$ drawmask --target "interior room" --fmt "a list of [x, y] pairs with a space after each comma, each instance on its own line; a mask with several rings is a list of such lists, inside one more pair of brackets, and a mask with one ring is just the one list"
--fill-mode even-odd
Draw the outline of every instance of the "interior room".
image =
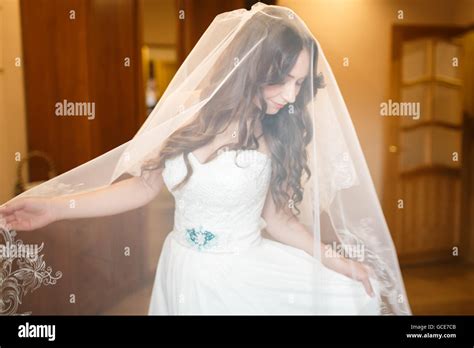
[[[396, 249], [411, 309], [415, 315], [474, 315], [474, 0], [331, 0], [277, 0], [264, 3], [288, 7], [301, 17], [324, 49], [347, 105]], [[252, 7], [257, 1], [239, 0], [220, 1], [214, 0], [0, 0], [0, 204], [25, 191], [93, 159], [130, 140], [145, 122], [188, 55], [216, 15], [223, 12]], [[5, 309], [0, 313], [138, 315], [146, 314], [161, 249], [167, 234], [173, 227], [174, 198], [166, 189], [154, 202], [163, 213], [146, 221], [130, 221], [125, 213], [122, 224], [116, 225], [116, 234], [93, 233], [79, 223], [75, 231], [67, 230], [59, 223], [42, 229], [41, 239], [32, 231], [20, 231], [13, 237], [26, 243], [44, 243], [42, 253], [48, 266], [63, 273], [56, 285], [38, 287], [24, 295], [17, 307]], [[60, 110], [77, 101], [93, 102], [93, 107], [85, 111], [85, 117], [59, 117]], [[123, 258], [121, 252], [125, 239], [133, 251], [135, 258]], [[154, 226], [152, 233], [129, 228], [129, 224]], [[59, 298], [68, 299], [72, 292], [77, 300], [74, 305], [64, 305]], [[97, 226], [111, 224], [108, 219], [97, 220]], [[88, 284], [104, 284], [102, 289], [91, 289]]]

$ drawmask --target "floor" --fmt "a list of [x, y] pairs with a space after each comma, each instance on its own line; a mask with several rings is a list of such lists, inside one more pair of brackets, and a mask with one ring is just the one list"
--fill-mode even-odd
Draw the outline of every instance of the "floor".
[[125, 298], [120, 302], [116, 305], [101, 314], [106, 315], [147, 315], [149, 300], [151, 296], [152, 284], [150, 284], [147, 286]]
[[452, 264], [441, 265], [419, 266], [402, 269], [408, 297], [411, 305], [413, 314], [424, 315], [474, 315], [474, 265]]
[[[428, 265], [403, 268], [402, 271], [408, 296], [412, 310], [414, 315], [474, 315], [474, 265], [466, 266], [468, 265], [445, 264], [446, 265]], [[143, 315], [147, 314], [148, 305], [151, 292], [151, 284], [138, 291], [133, 293], [115, 306], [101, 314], [112, 315]]]

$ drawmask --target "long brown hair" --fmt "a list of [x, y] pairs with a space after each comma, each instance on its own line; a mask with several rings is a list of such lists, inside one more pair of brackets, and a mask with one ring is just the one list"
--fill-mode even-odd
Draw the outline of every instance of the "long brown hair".
[[[205, 163], [214, 159], [222, 148], [233, 150], [256, 150], [260, 146], [254, 131], [257, 120], [261, 122], [264, 137], [271, 154], [272, 171], [270, 187], [277, 211], [290, 202], [299, 215], [297, 206], [303, 199], [302, 177], [304, 171], [309, 179], [311, 172], [307, 164], [307, 155], [306, 148], [313, 136], [311, 119], [305, 107], [312, 97], [311, 89], [316, 96], [317, 89], [324, 87], [323, 77], [319, 75], [307, 76], [304, 81], [294, 103], [288, 104], [273, 115], [266, 114], [267, 107], [261, 88], [265, 86], [282, 83], [294, 66], [301, 51], [306, 48], [311, 54], [313, 67], [310, 71], [316, 71], [318, 55], [317, 45], [309, 35], [303, 34], [304, 30], [291, 23], [264, 14], [256, 13], [236, 36], [226, 51], [217, 61], [207, 88], [202, 92], [209, 95], [224, 78], [229, 77], [201, 109], [193, 121], [172, 133], [164, 142], [157, 158], [143, 166], [144, 170], [163, 169], [167, 159], [183, 154], [187, 172], [186, 177], [171, 190], [175, 190], [183, 186], [189, 179], [193, 172], [189, 159], [189, 153], [210, 143], [219, 134], [223, 133], [233, 121], [239, 121], [238, 142], [222, 145], [207, 158]], [[255, 97], [259, 100], [261, 109], [252, 101]], [[262, 36], [264, 41], [258, 43]]]

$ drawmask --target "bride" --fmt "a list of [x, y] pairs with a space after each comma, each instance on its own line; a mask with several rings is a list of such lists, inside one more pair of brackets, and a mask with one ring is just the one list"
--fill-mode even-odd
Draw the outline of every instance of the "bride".
[[[114, 215], [148, 205], [166, 188], [175, 197], [174, 229], [166, 236], [157, 267], [148, 314], [408, 314], [409, 310], [393, 246], [375, 195], [356, 136], [349, 133], [352, 126], [335, 81], [319, 46], [300, 19], [288, 9], [259, 3], [249, 11], [238, 10], [218, 15], [179, 71], [157, 107], [117, 160], [111, 182], [124, 172], [133, 177], [102, 186], [95, 183], [83, 192], [49, 196], [38, 190], [21, 195], [0, 208], [0, 212], [11, 230], [34, 230], [56, 221]], [[329, 214], [336, 242], [346, 250], [362, 243], [364, 253], [359, 259], [335, 252], [325, 240], [327, 232], [320, 220], [321, 212]], [[373, 216], [369, 219], [354, 217], [362, 206]], [[380, 229], [359, 229], [363, 226], [378, 225]], [[61, 182], [72, 175], [67, 172]], [[322, 73], [316, 73], [322, 63]]]

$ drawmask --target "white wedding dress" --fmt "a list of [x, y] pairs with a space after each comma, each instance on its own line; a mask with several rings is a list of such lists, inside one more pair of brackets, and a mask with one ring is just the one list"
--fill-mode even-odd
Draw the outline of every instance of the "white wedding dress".
[[[375, 280], [371, 281], [377, 296], [369, 297], [360, 281], [356, 281], [323, 266], [307, 253], [299, 249], [262, 237], [260, 232], [266, 225], [261, 215], [270, 181], [271, 171], [270, 156], [256, 150], [224, 151], [213, 160], [203, 164], [191, 153], [189, 158], [194, 171], [188, 182], [173, 194], [176, 202], [173, 231], [166, 237], [158, 264], [148, 314], [363, 314], [380, 314], [379, 303], [379, 288]], [[169, 188], [180, 182], [186, 173], [185, 163], [182, 155], [167, 160], [163, 174], [164, 183]], [[323, 274], [324, 284], [313, 285], [315, 267]], [[314, 305], [315, 298], [324, 297], [324, 305]]]

